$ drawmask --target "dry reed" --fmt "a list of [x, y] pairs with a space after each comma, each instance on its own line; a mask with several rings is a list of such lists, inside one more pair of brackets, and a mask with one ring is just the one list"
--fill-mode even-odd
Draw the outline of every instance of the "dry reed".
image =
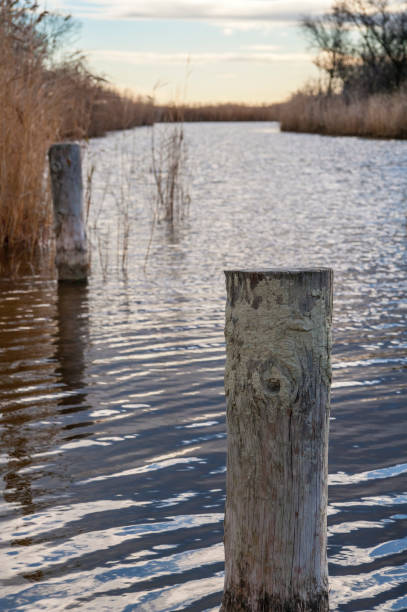
[[175, 110], [182, 115], [184, 122], [193, 122], [244, 121], [272, 121], [277, 119], [277, 113], [278, 105], [274, 104], [270, 105], [250, 105], [234, 103], [224, 103], [222, 104], [211, 104], [181, 105], [177, 107], [173, 105], [157, 107], [157, 115], [160, 121], [173, 121], [176, 116]]
[[[2, 110], [0, 117], [0, 244], [5, 250], [22, 251], [31, 259], [40, 245], [48, 241], [51, 225], [51, 216], [44, 175], [45, 154], [50, 144], [55, 140], [59, 124], [59, 109], [53, 102], [50, 90], [44, 86], [43, 58], [35, 47], [36, 41], [34, 37], [26, 37], [24, 46], [18, 44], [19, 31], [12, 27], [12, 22], [18, 9], [14, 3], [1, 0], [0, 5], [0, 52], [2, 60], [0, 64], [0, 106]], [[28, 14], [26, 26], [26, 34], [32, 33], [35, 27], [36, 15]]]
[[364, 137], [387, 138], [407, 138], [407, 91], [398, 91], [390, 94], [377, 94], [364, 98], [355, 98], [347, 101], [343, 95], [329, 96], [300, 92], [296, 94], [287, 102], [281, 105], [279, 115], [282, 131], [304, 132], [337, 135], [351, 135]]
[[128, 129], [135, 127], [152, 124], [154, 119], [154, 106], [151, 98], [144, 98], [135, 96], [129, 92], [122, 93], [112, 87], [103, 79], [93, 75], [87, 69], [83, 61], [67, 62], [53, 71], [53, 80], [59, 83], [59, 92], [64, 92], [65, 106], [61, 111], [61, 118], [60, 137], [67, 139], [79, 139], [104, 136], [108, 131]]
[[152, 171], [156, 189], [155, 194], [155, 216], [157, 220], [161, 218], [173, 223], [185, 216], [188, 210], [190, 200], [186, 184], [186, 165], [187, 155], [184, 131], [184, 108], [173, 105], [168, 109], [164, 118], [166, 123], [172, 123], [172, 127], [163, 127], [159, 137], [158, 146], [156, 140], [155, 129], [152, 130], [151, 152], [152, 160]]
[[52, 50], [41, 28], [43, 20], [48, 18], [48, 14], [39, 12], [38, 5], [30, 0], [0, 0], [0, 107], [2, 111], [0, 115], [0, 256], [0, 272], [4, 272], [20, 253], [25, 261], [35, 263], [37, 253], [46, 251], [52, 240], [52, 214], [46, 170], [46, 153], [52, 143], [65, 139], [79, 139], [102, 135], [107, 131], [149, 124], [153, 122], [154, 106], [151, 99], [144, 99], [120, 93], [109, 86], [106, 82], [90, 73], [82, 57], [72, 56], [56, 65], [53, 61]]

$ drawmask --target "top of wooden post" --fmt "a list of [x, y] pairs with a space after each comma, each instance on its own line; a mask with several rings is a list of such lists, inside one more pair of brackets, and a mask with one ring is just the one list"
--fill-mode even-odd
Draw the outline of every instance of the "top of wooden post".
[[273, 268], [257, 269], [229, 269], [224, 271], [226, 275], [233, 274], [237, 274], [250, 277], [257, 275], [267, 277], [273, 277], [310, 274], [319, 273], [332, 273], [332, 268], [326, 267], [295, 267], [291, 268], [285, 267], [271, 267]]
[[332, 286], [333, 276], [333, 269], [328, 267], [289, 268], [283, 267], [265, 269], [232, 269], [224, 271], [227, 281], [237, 277], [238, 281], [250, 281], [251, 289], [254, 289], [259, 282], [266, 280], [291, 280], [299, 282], [307, 280], [307, 283], [328, 285]]
[[50, 146], [49, 150], [53, 150], [62, 148], [71, 147], [75, 147], [73, 148], [80, 147], [80, 145], [78, 142], [72, 141], [62, 141], [64, 142], [55, 143]]
[[266, 269], [237, 269], [225, 270], [226, 282], [229, 303], [233, 308], [237, 300], [242, 300], [255, 304], [257, 309], [262, 299], [254, 296], [259, 291], [261, 286], [277, 283], [280, 288], [284, 287], [288, 292], [286, 297], [294, 302], [302, 300], [304, 308], [309, 306], [308, 302], [312, 301], [319, 296], [324, 294], [328, 309], [332, 310], [333, 294], [333, 269], [326, 267], [319, 267], [295, 268], [278, 267]]

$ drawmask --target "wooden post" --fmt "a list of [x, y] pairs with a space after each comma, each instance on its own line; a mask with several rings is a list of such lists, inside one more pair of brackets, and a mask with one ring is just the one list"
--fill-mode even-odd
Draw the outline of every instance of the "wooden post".
[[327, 501], [327, 460], [331, 370], [330, 363], [330, 331], [332, 315], [332, 270], [319, 269], [273, 269], [265, 271], [227, 271], [226, 341], [226, 363], [225, 382], [228, 438], [225, 528], [225, 585], [221, 611], [246, 612], [319, 612], [328, 610], [327, 531], [326, 523]]
[[51, 182], [53, 198], [56, 239], [56, 263], [58, 275], [58, 280], [83, 281], [87, 279], [89, 266], [86, 233], [83, 218], [83, 193], [81, 167], [80, 146], [74, 143], [60, 143], [52, 146], [49, 150], [49, 159]]

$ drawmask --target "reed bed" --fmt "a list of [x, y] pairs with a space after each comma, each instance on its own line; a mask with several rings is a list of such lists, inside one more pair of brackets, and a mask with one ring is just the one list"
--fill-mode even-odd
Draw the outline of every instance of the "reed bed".
[[176, 118], [181, 115], [184, 122], [192, 122], [249, 121], [272, 121], [277, 119], [277, 115], [278, 105], [274, 104], [270, 105], [251, 105], [231, 103], [226, 103], [222, 104], [211, 104], [207, 105], [199, 104], [194, 105], [162, 106], [157, 108], [157, 116], [159, 120], [168, 122], [177, 120]]
[[60, 138], [67, 139], [84, 139], [103, 136], [110, 131], [127, 129], [152, 124], [154, 120], [154, 105], [152, 99], [134, 95], [129, 92], [121, 93], [102, 79], [90, 73], [81, 61], [80, 63], [67, 63], [53, 71], [53, 80], [59, 83], [59, 92], [65, 92], [65, 105], [61, 112]]
[[402, 139], [407, 138], [407, 90], [402, 90], [391, 93], [377, 94], [361, 98], [355, 97], [348, 100], [341, 94], [330, 96], [299, 92], [291, 97], [289, 101], [281, 105], [278, 114], [282, 131], [290, 131], [336, 135]]
[[[11, 27], [8, 17], [12, 17], [11, 11], [17, 11], [10, 3], [2, 2], [0, 6], [0, 52], [2, 60], [0, 64], [0, 106], [2, 110], [0, 114], [0, 244], [5, 250], [22, 251], [31, 259], [38, 246], [48, 241], [51, 225], [50, 205], [44, 178], [44, 162], [47, 149], [56, 137], [59, 125], [59, 109], [52, 99], [52, 89], [45, 87], [42, 55], [35, 48], [35, 39], [27, 39], [24, 46], [16, 44], [19, 32]], [[28, 24], [28, 33], [34, 29], [34, 24]]]
[[47, 174], [46, 152], [52, 143], [67, 139], [80, 139], [103, 135], [108, 131], [153, 123], [154, 107], [152, 100], [120, 93], [103, 80], [91, 74], [82, 56], [72, 56], [56, 63], [52, 55], [57, 40], [47, 40], [46, 29], [42, 29], [43, 21], [49, 19], [49, 14], [39, 12], [38, 6], [30, 0], [0, 0], [0, 121], [0, 273], [9, 273], [11, 262], [23, 261], [32, 265], [37, 261], [37, 255], [46, 251], [52, 242], [52, 212]]
[[104, 135], [107, 131], [120, 130], [149, 125], [153, 125], [154, 121], [154, 105], [152, 99], [139, 96], [135, 96], [129, 92], [121, 93], [113, 87], [106, 85], [98, 86], [93, 99], [93, 103], [89, 126], [87, 133], [87, 137], [94, 137]]

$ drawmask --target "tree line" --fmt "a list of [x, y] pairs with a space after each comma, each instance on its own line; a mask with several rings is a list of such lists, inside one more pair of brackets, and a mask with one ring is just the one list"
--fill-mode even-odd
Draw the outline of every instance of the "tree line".
[[314, 62], [324, 75], [320, 86], [327, 95], [341, 93], [345, 98], [369, 96], [378, 93], [391, 93], [405, 86], [407, 82], [407, 2], [390, 2], [390, 0], [341, 0], [334, 3], [330, 11], [318, 17], [305, 17], [302, 21], [301, 25], [312, 47], [316, 49], [318, 54]]

